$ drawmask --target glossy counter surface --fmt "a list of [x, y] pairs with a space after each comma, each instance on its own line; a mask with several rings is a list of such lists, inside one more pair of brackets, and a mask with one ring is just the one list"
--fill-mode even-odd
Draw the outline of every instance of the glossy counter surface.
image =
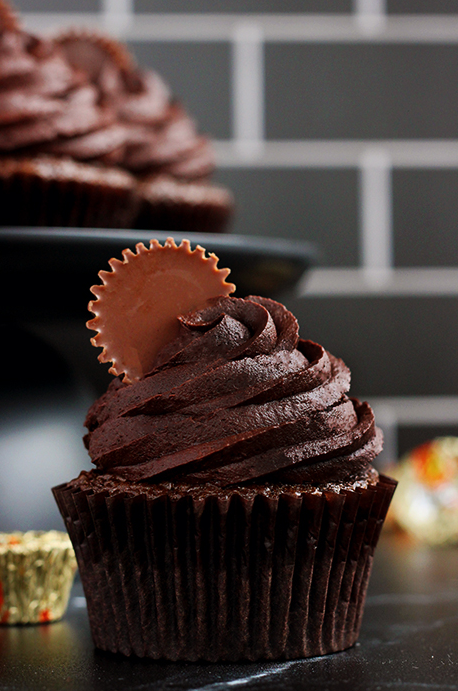
[[233, 689], [299, 689], [331, 691], [337, 689], [381, 691], [400, 688], [413, 691], [458, 689], [458, 548], [430, 549], [414, 545], [402, 537], [387, 533], [382, 536], [376, 555], [359, 643], [351, 650], [325, 657], [282, 663], [223, 664], [219, 665], [166, 663], [123, 658], [95, 651], [92, 645], [81, 584], [74, 585], [69, 611], [62, 622], [36, 627], [0, 627], [0, 689], [5, 690], [114, 690], [223, 691]]

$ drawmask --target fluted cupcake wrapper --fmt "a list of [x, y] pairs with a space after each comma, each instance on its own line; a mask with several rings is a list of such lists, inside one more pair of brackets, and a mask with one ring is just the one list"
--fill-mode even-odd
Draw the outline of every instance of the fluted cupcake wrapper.
[[206, 232], [219, 233], [225, 231], [231, 214], [231, 208], [222, 205], [218, 206], [210, 203], [206, 204], [192, 204], [185, 201], [178, 201], [174, 203], [159, 200], [152, 202], [144, 202], [135, 221], [135, 228], [149, 230], [156, 228], [167, 231], [198, 232]]
[[[110, 181], [106, 170], [93, 168], [91, 176], [87, 178], [87, 167], [67, 161], [46, 162], [46, 174], [42, 173], [43, 161], [36, 163], [32, 158], [23, 169], [11, 170], [0, 168], [0, 206], [2, 210], [2, 224], [16, 226], [94, 227], [111, 228], [131, 228], [137, 211], [138, 201], [135, 191], [124, 184], [115, 184]], [[99, 180], [95, 185], [93, 177], [99, 173]], [[52, 166], [56, 167], [53, 175]]]
[[98, 493], [64, 485], [54, 488], [54, 494], [75, 548], [88, 604], [88, 611], [95, 645], [104, 650], [172, 660], [224, 660], [293, 659], [329, 653], [350, 647], [358, 636], [373, 554], [396, 483], [382, 476], [377, 484], [366, 489], [318, 494], [287, 491], [277, 494], [230, 491], [226, 495], [190, 493], [180, 497]]

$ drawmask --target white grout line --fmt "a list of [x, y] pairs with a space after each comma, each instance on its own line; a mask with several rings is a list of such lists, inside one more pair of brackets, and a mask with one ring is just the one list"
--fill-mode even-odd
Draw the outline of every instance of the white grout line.
[[101, 0], [102, 21], [104, 30], [118, 38], [122, 38], [132, 25], [134, 20], [134, 0]]
[[409, 396], [407, 397], [368, 397], [369, 403], [373, 409], [377, 425], [382, 429], [384, 436], [384, 448], [377, 460], [376, 466], [382, 471], [384, 466], [398, 459], [398, 433], [399, 427], [408, 425], [425, 427], [436, 426], [458, 426], [458, 396]]
[[357, 15], [386, 16], [386, 0], [353, 0], [353, 12]]
[[392, 213], [391, 172], [391, 159], [383, 147], [368, 147], [362, 154], [359, 173], [360, 241], [360, 255], [362, 269], [366, 274], [365, 281], [371, 283], [378, 287], [389, 283], [393, 264]]
[[359, 168], [364, 153], [369, 148], [383, 148], [393, 168], [419, 169], [424, 168], [458, 168], [458, 139], [442, 140], [340, 140], [307, 140], [266, 140], [262, 149], [248, 163], [231, 140], [214, 141], [218, 167], [223, 168], [251, 167], [256, 168]]
[[264, 136], [264, 51], [262, 30], [257, 24], [250, 22], [244, 22], [235, 27], [232, 44], [233, 128], [234, 145], [238, 155], [243, 159], [249, 161], [261, 155]]
[[395, 419], [398, 425], [439, 425], [458, 425], [458, 396], [414, 396], [394, 397], [368, 397], [369, 403], [373, 407], [376, 418], [379, 414], [382, 419], [389, 409], [393, 420]]
[[370, 37], [380, 34], [386, 27], [386, 4], [385, 0], [354, 0], [353, 7], [356, 21], [362, 34]]
[[[144, 13], [132, 14], [131, 20], [119, 28], [119, 38], [131, 41], [231, 41], [235, 26], [249, 20], [260, 26], [266, 41], [272, 42], [333, 43], [365, 43], [369, 42], [386, 43], [425, 43], [458, 44], [458, 15], [398, 15], [384, 17], [382, 13], [359, 12], [352, 14], [234, 14], [195, 13], [191, 14]], [[116, 15], [130, 16], [130, 0], [105, 0], [102, 13], [26, 12], [21, 14], [27, 28], [33, 32], [69, 26], [103, 27], [109, 11]]]
[[101, 11], [106, 14], [125, 15], [130, 15], [134, 14], [134, 4], [133, 0], [100, 0], [101, 6]]
[[307, 274], [298, 286], [297, 292], [300, 296], [311, 297], [458, 297], [458, 268], [436, 268], [410, 267], [393, 269], [389, 275], [389, 280], [382, 282], [377, 282], [377, 271], [372, 279], [369, 271], [359, 268], [328, 268], [316, 269]]

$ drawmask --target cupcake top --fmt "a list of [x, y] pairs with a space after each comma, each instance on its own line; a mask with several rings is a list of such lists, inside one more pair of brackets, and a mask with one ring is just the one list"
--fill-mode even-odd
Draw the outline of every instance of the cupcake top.
[[9, 6], [0, 0], [0, 155], [33, 156], [40, 154], [67, 157], [75, 160], [120, 166], [142, 177], [163, 174], [185, 180], [205, 179], [214, 170], [214, 154], [208, 138], [198, 134], [194, 123], [182, 107], [171, 95], [167, 86], [155, 72], [139, 69], [127, 49], [115, 40], [94, 32], [82, 31], [67, 31], [50, 40], [31, 35], [24, 31]]
[[63, 50], [71, 65], [85, 74], [98, 91], [100, 98], [115, 110], [117, 122], [126, 127], [127, 137], [120, 164], [132, 172], [144, 175], [167, 173], [175, 177], [186, 179], [194, 179], [208, 176], [214, 168], [214, 156], [209, 140], [205, 137], [198, 135], [194, 122], [172, 96], [168, 87], [157, 73], [151, 70], [140, 70], [125, 47], [112, 39], [93, 32], [83, 31], [69, 31], [56, 36], [55, 41]]
[[[381, 451], [381, 433], [377, 430], [370, 405], [347, 398], [351, 378], [347, 367], [318, 344], [300, 339], [297, 320], [284, 306], [272, 300], [251, 295], [245, 299], [229, 297], [232, 287], [201, 301], [192, 311], [165, 309], [174, 329], [143, 358], [143, 368], [130, 370], [130, 376], [114, 380], [107, 391], [90, 409], [85, 423], [88, 429], [85, 441], [94, 464], [101, 473], [108, 473], [131, 481], [160, 482], [169, 480], [216, 484], [224, 487], [261, 480], [292, 483], [358, 482], [376, 476], [370, 462]], [[145, 256], [152, 257], [151, 265], [164, 249], [157, 245], [124, 256], [124, 263], [112, 264], [113, 273], [103, 272], [104, 286], [92, 288], [98, 299], [89, 305], [97, 316], [87, 325], [99, 331], [92, 343], [105, 347], [100, 359], [114, 361], [114, 373], [128, 372], [129, 362], [120, 367], [118, 333], [123, 343], [124, 358], [135, 363], [135, 342], [124, 339], [132, 330], [131, 324], [137, 320], [137, 335], [144, 328], [155, 334], [154, 323], [163, 294], [150, 286], [142, 295], [138, 274], [132, 290], [129, 265], [146, 268]], [[172, 282], [178, 294], [191, 292], [183, 264]], [[146, 269], [143, 283], [148, 283], [160, 269], [159, 262], [150, 274]], [[169, 261], [184, 251], [169, 244]], [[154, 307], [147, 296], [156, 294]], [[163, 332], [158, 320], [156, 331]]]
[[[102, 160], [116, 151], [126, 138], [126, 134], [116, 121], [116, 113], [100, 96], [95, 86], [90, 83], [83, 71], [74, 68], [69, 62], [60, 46], [52, 41], [33, 36], [21, 30], [18, 22], [6, 21], [0, 11], [0, 153], [26, 156], [38, 153], [55, 153], [68, 155], [79, 160]], [[2, 4], [6, 16], [7, 8]]]

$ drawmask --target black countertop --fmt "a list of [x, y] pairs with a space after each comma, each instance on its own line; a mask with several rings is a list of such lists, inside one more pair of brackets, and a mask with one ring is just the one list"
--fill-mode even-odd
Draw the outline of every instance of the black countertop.
[[197, 691], [300, 689], [330, 691], [334, 689], [365, 690], [403, 689], [417, 691], [458, 689], [458, 548], [429, 549], [411, 543], [401, 536], [387, 533], [382, 536], [376, 555], [359, 643], [350, 650], [325, 657], [281, 663], [211, 664], [184, 664], [128, 659], [96, 651], [92, 645], [80, 582], [75, 584], [68, 613], [62, 622], [32, 627], [0, 627], [0, 690], [50, 689], [107, 690], [190, 690]]

